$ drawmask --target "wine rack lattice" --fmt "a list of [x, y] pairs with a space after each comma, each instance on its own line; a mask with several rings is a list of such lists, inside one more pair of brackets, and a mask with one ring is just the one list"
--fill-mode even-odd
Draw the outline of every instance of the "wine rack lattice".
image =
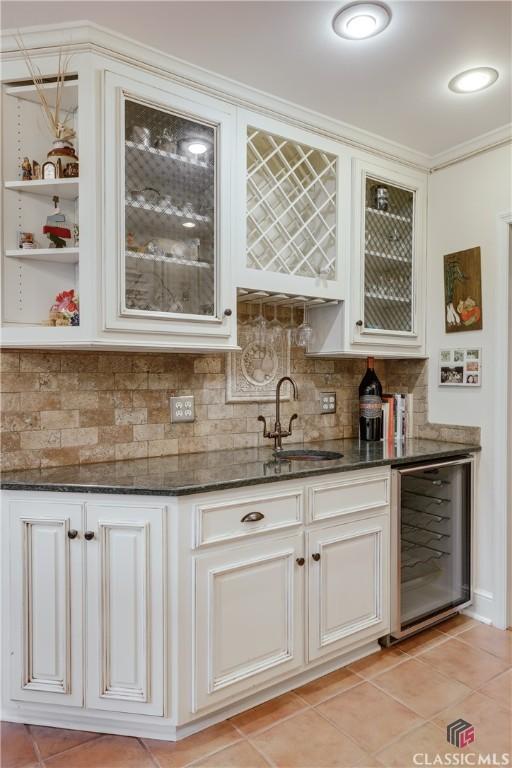
[[329, 280], [336, 279], [336, 156], [249, 126], [247, 138], [247, 266], [255, 269], [313, 278], [320, 276]]

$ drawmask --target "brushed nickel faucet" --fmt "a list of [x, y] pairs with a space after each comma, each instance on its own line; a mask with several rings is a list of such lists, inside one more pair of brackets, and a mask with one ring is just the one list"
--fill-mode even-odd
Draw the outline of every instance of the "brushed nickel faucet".
[[280, 418], [280, 410], [281, 404], [280, 397], [281, 387], [286, 380], [291, 384], [293, 391], [293, 396], [294, 400], [298, 400], [298, 389], [296, 384], [292, 378], [288, 376], [284, 376], [278, 380], [276, 388], [276, 409], [275, 422], [273, 431], [268, 431], [265, 417], [261, 415], [258, 416], [258, 420], [263, 422], [263, 436], [274, 440], [274, 453], [282, 452], [282, 438], [292, 435], [292, 422], [299, 417], [296, 412], [291, 416], [287, 430], [282, 429]]

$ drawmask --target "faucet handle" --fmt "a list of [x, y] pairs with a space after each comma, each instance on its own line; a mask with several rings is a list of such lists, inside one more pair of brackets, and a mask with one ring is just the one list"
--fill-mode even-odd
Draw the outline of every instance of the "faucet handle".
[[292, 435], [292, 422], [298, 418], [298, 414], [296, 413], [295, 413], [291, 416], [289, 423], [288, 430], [289, 435]]
[[270, 436], [268, 430], [267, 431], [266, 419], [263, 415], [259, 415], [256, 420], [263, 422], [263, 435], [264, 437], [268, 437]]

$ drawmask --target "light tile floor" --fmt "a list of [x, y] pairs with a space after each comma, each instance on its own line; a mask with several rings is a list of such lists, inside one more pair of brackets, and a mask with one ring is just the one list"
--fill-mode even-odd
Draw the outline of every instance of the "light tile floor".
[[[288, 768], [412, 767], [414, 753], [426, 754], [431, 761], [439, 754], [450, 756], [458, 752], [512, 753], [512, 631], [503, 632], [460, 615], [395, 647], [375, 654], [177, 743], [9, 723], [2, 723], [2, 768], [181, 768], [187, 766], [208, 766], [220, 768], [256, 768], [268, 766]], [[475, 726], [476, 742], [462, 750], [455, 749], [446, 740], [446, 725], [461, 717]]]

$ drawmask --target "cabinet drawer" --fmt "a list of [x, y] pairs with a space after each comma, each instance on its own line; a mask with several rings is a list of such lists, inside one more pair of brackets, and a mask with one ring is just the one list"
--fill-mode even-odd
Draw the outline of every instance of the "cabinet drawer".
[[209, 504], [199, 504], [196, 508], [196, 526], [195, 545], [199, 546], [252, 535], [266, 531], [284, 528], [299, 524], [302, 520], [303, 493], [301, 488], [290, 491], [237, 499], [230, 501], [224, 500]]
[[390, 473], [381, 473], [368, 474], [360, 471], [355, 475], [326, 484], [309, 487], [309, 512], [311, 521], [328, 519], [364, 510], [381, 508], [389, 504]]

